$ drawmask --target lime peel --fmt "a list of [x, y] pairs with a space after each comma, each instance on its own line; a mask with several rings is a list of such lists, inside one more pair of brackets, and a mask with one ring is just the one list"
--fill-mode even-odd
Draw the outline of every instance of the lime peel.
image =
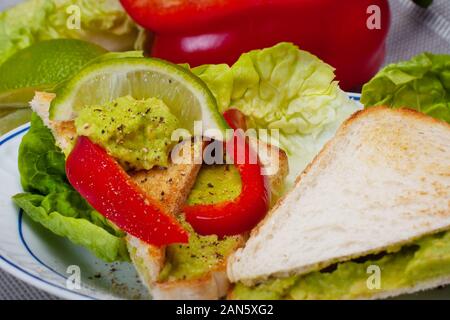
[[80, 72], [57, 90], [56, 97], [52, 102], [50, 109], [50, 119], [60, 121], [67, 121], [75, 118], [79, 110], [85, 106], [107, 103], [121, 96], [130, 95], [137, 99], [143, 99], [155, 97], [164, 101], [175, 115], [179, 118], [183, 128], [188, 129], [192, 134], [194, 126], [194, 121], [202, 121], [204, 133], [213, 129], [219, 130], [222, 135], [226, 140], [226, 131], [229, 127], [217, 109], [217, 104], [214, 97], [203, 81], [186, 69], [177, 65], [159, 59], [132, 57], [126, 57], [118, 59], [112, 59], [88, 65]]

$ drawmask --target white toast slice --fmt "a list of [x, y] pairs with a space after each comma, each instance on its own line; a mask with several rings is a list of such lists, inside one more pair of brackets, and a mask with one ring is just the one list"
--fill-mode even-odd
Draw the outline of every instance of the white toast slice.
[[247, 285], [252, 285], [268, 278], [303, 274], [339, 262], [381, 251], [394, 245], [402, 245], [418, 238], [450, 228], [450, 125], [417, 112], [405, 109], [396, 110], [379, 107], [358, 112], [343, 124], [335, 136], [298, 178], [294, 189], [279, 201], [263, 222], [253, 231], [244, 248], [238, 250], [228, 259], [228, 276], [234, 282], [240, 281]]

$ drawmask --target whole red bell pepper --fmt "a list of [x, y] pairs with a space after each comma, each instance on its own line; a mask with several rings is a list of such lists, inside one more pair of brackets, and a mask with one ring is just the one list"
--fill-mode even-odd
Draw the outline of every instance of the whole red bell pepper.
[[[255, 150], [250, 147], [242, 131], [234, 131], [233, 143], [225, 143], [225, 148], [227, 155], [231, 157], [235, 166], [239, 172], [242, 184], [241, 192], [237, 198], [233, 200], [215, 204], [204, 205], [200, 204], [185, 206], [184, 211], [186, 219], [192, 226], [196, 232], [202, 235], [216, 234], [220, 237], [241, 234], [251, 230], [263, 219], [269, 210], [270, 194], [267, 177], [262, 174], [262, 169]], [[238, 112], [227, 112], [224, 116], [230, 126], [234, 129], [240, 128], [246, 126]], [[243, 155], [238, 153], [243, 151]]]
[[[121, 0], [124, 7], [133, 18], [144, 27], [154, 32], [154, 38], [150, 51], [151, 55], [178, 63], [188, 63], [192, 66], [210, 63], [234, 63], [241, 54], [250, 50], [272, 46], [282, 41], [293, 42], [302, 49], [312, 52], [337, 69], [337, 77], [344, 89], [349, 90], [358, 88], [375, 74], [383, 62], [385, 54], [385, 41], [390, 23], [390, 13], [388, 0], [347, 0], [343, 1], [329, 0], [195, 0], [174, 1], [158, 0]], [[373, 22], [378, 20], [380, 29], [374, 28]]]
[[66, 173], [70, 183], [96, 210], [118, 226], [122, 230], [152, 245], [160, 246], [175, 243], [186, 243], [188, 239], [188, 234], [174, 218], [167, 214], [151, 199], [146, 196], [112, 157], [108, 155], [104, 149], [93, 143], [86, 137], [80, 135], [66, 162]]

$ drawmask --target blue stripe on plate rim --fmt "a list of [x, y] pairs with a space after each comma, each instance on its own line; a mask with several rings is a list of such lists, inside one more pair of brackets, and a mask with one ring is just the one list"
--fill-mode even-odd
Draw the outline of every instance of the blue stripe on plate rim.
[[[51, 290], [50, 293], [53, 293], [59, 296], [70, 298], [78, 298], [95, 300], [96, 298], [88, 295], [82, 294], [55, 284], [48, 281], [24, 269], [13, 262], [0, 255], [0, 262], [2, 261], [20, 273], [14, 273], [16, 276], [21, 273], [25, 276], [19, 278], [46, 291], [49, 291], [47, 286], [53, 287], [55, 291]], [[23, 245], [32, 258], [41, 265], [50, 271], [63, 278], [67, 279], [64, 275], [60, 274], [37, 257], [35, 253], [31, 250], [23, 236], [22, 227], [23, 213], [20, 209], [18, 217], [18, 227], [19, 237]], [[0, 147], [7, 142], [17, 136], [29, 130], [30, 126], [27, 124], [14, 130], [0, 138]], [[360, 101], [361, 94], [355, 93], [349, 93], [349, 97], [353, 100]], [[41, 285], [38, 285], [40, 281]]]

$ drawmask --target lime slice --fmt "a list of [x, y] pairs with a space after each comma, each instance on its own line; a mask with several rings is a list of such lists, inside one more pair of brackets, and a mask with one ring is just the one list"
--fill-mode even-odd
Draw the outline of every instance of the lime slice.
[[204, 131], [210, 129], [218, 129], [225, 139], [225, 131], [228, 127], [224, 119], [218, 111], [215, 98], [203, 82], [188, 70], [180, 66], [158, 59], [129, 57], [114, 59], [102, 61], [88, 65], [83, 70], [57, 90], [56, 97], [52, 102], [49, 115], [52, 120], [65, 121], [74, 119], [82, 108], [89, 105], [101, 105], [123, 96], [130, 95], [136, 99], [143, 99], [154, 97], [161, 99], [179, 119], [183, 128], [188, 129], [192, 134], [195, 121], [202, 121], [203, 134], [211, 137], [214, 133]]
[[52, 91], [56, 85], [77, 73], [81, 68], [93, 59], [98, 57], [106, 52], [106, 50], [98, 46], [88, 42], [72, 39], [56, 39], [37, 43], [18, 52], [12, 56], [0, 66], [0, 108], [13, 107], [27, 107], [29, 102], [33, 96], [35, 91]]

